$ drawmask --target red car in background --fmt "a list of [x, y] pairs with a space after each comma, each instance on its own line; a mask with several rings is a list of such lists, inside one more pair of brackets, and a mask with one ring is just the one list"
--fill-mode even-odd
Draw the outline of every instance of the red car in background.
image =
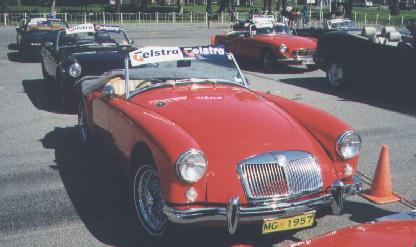
[[313, 58], [317, 45], [317, 39], [308, 37], [301, 37], [294, 34], [294, 30], [282, 23], [270, 23], [266, 26], [263, 22], [259, 28], [254, 23], [248, 30], [238, 31], [233, 31], [226, 34], [215, 36], [215, 45], [223, 44], [227, 50], [232, 53], [238, 58], [261, 61], [262, 64], [266, 71], [271, 72], [275, 70], [280, 65], [305, 65], [310, 69], [315, 69], [315, 63]]
[[390, 247], [394, 246], [401, 247], [416, 247], [416, 211], [410, 211], [412, 212], [401, 213], [381, 218], [375, 221], [330, 232], [309, 240], [294, 244], [290, 247], [330, 247], [334, 246], [341, 247]]
[[215, 224], [228, 227], [229, 234], [234, 234], [239, 226], [248, 223], [259, 224], [259, 230], [266, 233], [310, 227], [314, 224], [315, 211], [319, 208], [332, 206], [334, 214], [342, 213], [344, 196], [355, 194], [361, 187], [360, 178], [354, 175], [357, 168], [361, 141], [360, 136], [348, 125], [331, 115], [306, 105], [276, 96], [250, 90], [232, 54], [226, 53], [223, 47], [145, 47], [129, 54], [132, 69], [115, 70], [95, 78], [87, 77], [80, 81], [81, 96], [82, 100], [78, 110], [81, 142], [87, 144], [94, 138], [109, 145], [118, 158], [117, 162], [131, 184], [133, 202], [142, 231], [150, 236], [162, 236], [170, 222], [178, 223]]

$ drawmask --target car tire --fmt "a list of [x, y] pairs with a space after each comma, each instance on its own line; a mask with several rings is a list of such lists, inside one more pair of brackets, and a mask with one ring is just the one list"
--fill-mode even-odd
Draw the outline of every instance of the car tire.
[[274, 54], [270, 51], [267, 50], [262, 53], [262, 62], [263, 68], [264, 68], [266, 72], [274, 72], [276, 68], [277, 64], [275, 60], [276, 58]]
[[92, 141], [92, 136], [90, 131], [88, 127], [87, 120], [87, 116], [85, 108], [85, 106], [82, 102], [79, 104], [78, 111], [78, 119], [79, 135], [80, 141], [83, 146], [90, 146], [90, 145]]
[[347, 82], [347, 76], [348, 72], [342, 64], [338, 62], [334, 62], [329, 65], [327, 70], [326, 73], [328, 81], [331, 87], [337, 88], [340, 87], [345, 86]]
[[145, 235], [150, 240], [156, 240], [163, 236], [167, 229], [169, 223], [167, 218], [163, 212], [164, 200], [160, 188], [160, 181], [156, 170], [154, 167], [153, 162], [139, 162], [138, 167], [133, 180], [133, 202], [135, 207], [135, 211]]

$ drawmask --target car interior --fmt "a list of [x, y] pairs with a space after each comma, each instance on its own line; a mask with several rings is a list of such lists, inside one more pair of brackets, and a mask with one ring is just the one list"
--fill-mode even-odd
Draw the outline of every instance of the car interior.
[[387, 26], [382, 28], [381, 33], [377, 34], [377, 31], [375, 27], [364, 27], [361, 32], [361, 33], [355, 35], [355, 36], [366, 39], [374, 43], [397, 47], [398, 45], [402, 40], [401, 34], [394, 28], [396, 27]]

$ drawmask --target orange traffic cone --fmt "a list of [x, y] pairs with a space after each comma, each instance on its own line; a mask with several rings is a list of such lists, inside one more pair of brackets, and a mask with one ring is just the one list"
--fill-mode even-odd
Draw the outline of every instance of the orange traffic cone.
[[215, 35], [211, 35], [210, 43], [211, 45], [215, 45]]
[[360, 195], [373, 202], [378, 204], [382, 204], [400, 201], [399, 197], [393, 194], [392, 187], [390, 171], [390, 164], [389, 160], [388, 145], [384, 144], [381, 151], [371, 187], [371, 189], [365, 191]]

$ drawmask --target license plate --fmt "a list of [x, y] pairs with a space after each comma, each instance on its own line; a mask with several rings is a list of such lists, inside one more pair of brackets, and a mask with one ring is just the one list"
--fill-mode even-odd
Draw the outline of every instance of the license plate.
[[309, 58], [302, 60], [302, 64], [306, 65], [310, 64], [314, 64], [314, 62], [313, 58]]
[[288, 218], [278, 219], [268, 219], [263, 221], [262, 232], [262, 234], [264, 234], [281, 231], [303, 228], [311, 226], [314, 224], [314, 212], [309, 212], [311, 213], [305, 213], [305, 214], [292, 217]]

